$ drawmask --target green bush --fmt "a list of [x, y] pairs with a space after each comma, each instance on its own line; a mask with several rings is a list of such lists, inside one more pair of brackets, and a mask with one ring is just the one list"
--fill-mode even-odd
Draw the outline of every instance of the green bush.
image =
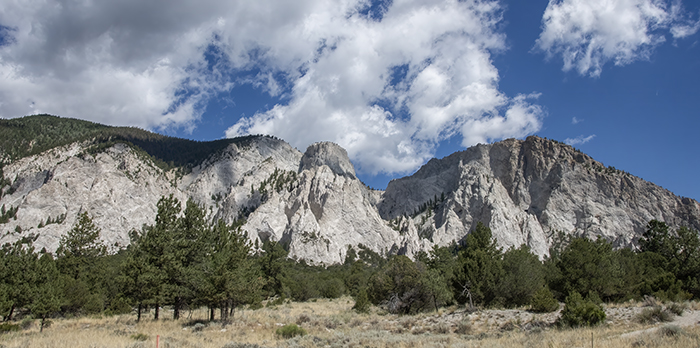
[[353, 309], [360, 313], [365, 313], [369, 312], [370, 307], [370, 303], [367, 294], [366, 290], [363, 288], [359, 290], [358, 294], [355, 299], [355, 304], [353, 307]]
[[292, 338], [298, 336], [302, 336], [306, 335], [306, 331], [302, 328], [298, 326], [295, 324], [288, 324], [284, 326], [277, 329], [276, 332], [277, 335], [283, 338]]
[[34, 320], [29, 318], [24, 318], [19, 325], [20, 325], [21, 329], [26, 330], [32, 327], [34, 322]]
[[20, 330], [20, 326], [18, 324], [14, 324], [5, 322], [0, 324], [0, 333], [12, 332], [13, 331], [18, 331]]
[[112, 301], [109, 307], [108, 312], [107, 314], [114, 315], [123, 314], [127, 314], [131, 312], [132, 308], [128, 301], [128, 300], [123, 297], [118, 297], [118, 298]]
[[149, 336], [146, 334], [142, 333], [139, 333], [131, 335], [131, 338], [138, 341], [145, 341], [149, 339]]
[[606, 315], [602, 308], [586, 297], [585, 301], [578, 292], [572, 292], [566, 299], [564, 308], [559, 319], [559, 324], [565, 326], [571, 327], [594, 326], [599, 324], [605, 321]]
[[559, 308], [559, 303], [551, 292], [548, 287], [543, 287], [534, 294], [531, 301], [531, 311], [539, 313], [547, 313], [555, 311]]
[[104, 308], [104, 302], [100, 294], [90, 294], [87, 298], [85, 303], [82, 309], [86, 314], [97, 314], [102, 312]]

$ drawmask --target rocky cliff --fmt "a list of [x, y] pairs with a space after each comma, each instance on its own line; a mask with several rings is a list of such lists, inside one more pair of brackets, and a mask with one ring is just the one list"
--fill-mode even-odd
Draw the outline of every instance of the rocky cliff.
[[685, 225], [700, 230], [700, 207], [697, 201], [678, 197], [654, 184], [602, 164], [564, 144], [535, 137], [476, 146], [441, 159], [432, 159], [413, 175], [390, 182], [385, 192], [371, 190], [359, 180], [345, 150], [332, 143], [314, 143], [303, 154], [281, 140], [260, 136], [245, 142], [233, 143], [212, 154], [185, 175], [179, 167], [166, 172], [132, 146], [117, 142], [97, 152], [90, 141], [74, 143], [17, 160], [3, 167], [5, 181], [11, 183], [2, 189], [1, 205], [18, 210], [16, 216], [0, 226], [0, 244], [30, 235], [37, 237], [35, 245], [54, 251], [61, 236], [69, 230], [80, 212], [87, 211], [102, 230], [102, 239], [114, 249], [128, 244], [128, 232], [154, 222], [158, 198], [171, 194], [183, 201], [190, 198], [203, 205], [212, 219], [222, 218], [228, 222], [245, 218], [244, 229], [252, 240], [277, 239], [289, 247], [290, 257], [326, 264], [343, 262], [348, 249], [361, 244], [381, 254], [400, 253], [412, 256], [419, 251], [461, 240], [480, 221], [488, 225], [502, 247], [528, 244], [538, 255], [546, 255], [556, 232], [609, 239], [620, 247], [634, 245], [650, 219], [660, 219], [674, 226]]

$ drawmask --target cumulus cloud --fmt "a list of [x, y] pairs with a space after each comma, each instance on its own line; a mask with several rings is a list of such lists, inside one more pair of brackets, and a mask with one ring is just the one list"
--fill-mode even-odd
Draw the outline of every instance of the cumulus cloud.
[[583, 122], [583, 119], [579, 119], [575, 117], [573, 117], [571, 122], [575, 125], [579, 123]]
[[207, 67], [203, 52], [213, 40], [219, 24], [211, 14], [203, 13], [197, 3], [181, 2], [156, 6], [154, 2], [127, 1], [101, 2], [62, 1], [48, 3], [38, 0], [4, 2], [0, 3], [0, 24], [7, 29], [2, 33], [8, 43], [0, 47], [0, 111], [1, 117], [13, 117], [44, 112], [120, 125], [134, 125], [148, 128], [174, 126], [193, 127], [208, 97], [229, 86], [216, 73], [216, 67]]
[[542, 31], [535, 46], [546, 53], [548, 57], [560, 55], [564, 62], [563, 71], [574, 69], [582, 75], [599, 76], [604, 65], [610, 61], [619, 66], [625, 65], [637, 60], [648, 59], [654, 48], [666, 41], [664, 33], [669, 31], [674, 40], [692, 35], [700, 29], [700, 22], [692, 20], [684, 10], [679, 0], [670, 4], [663, 0], [550, 0], [542, 19]]
[[306, 36], [285, 36], [287, 41], [300, 41], [293, 47], [312, 47], [313, 56], [300, 49], [296, 59], [275, 54], [269, 54], [270, 61], [283, 60], [274, 65], [292, 77], [291, 99], [288, 103], [240, 120], [227, 131], [228, 137], [257, 132], [275, 134], [302, 148], [314, 141], [323, 140], [335, 141], [347, 149], [361, 171], [372, 173], [413, 170], [433, 155], [437, 142], [453, 136], [460, 136], [465, 146], [496, 139], [524, 136], [540, 129], [542, 112], [540, 107], [529, 102], [534, 96], [506, 96], [498, 90], [498, 72], [491, 60], [491, 54], [505, 50], [504, 37], [496, 28], [501, 19], [499, 3], [493, 1], [396, 1], [383, 9], [380, 20], [351, 8], [342, 9], [328, 8], [323, 15], [314, 15], [314, 21], [290, 20], [289, 33], [303, 32]]
[[565, 139], [565, 143], [572, 146], [581, 145], [586, 143], [593, 139], [597, 135], [593, 134], [592, 135], [586, 136], [581, 135], [577, 137], [573, 138], [569, 138]]
[[135, 125], [148, 128], [195, 127], [210, 99], [244, 82], [282, 101], [268, 110], [232, 122], [226, 136], [263, 133], [276, 135], [302, 149], [315, 141], [330, 140], [344, 146], [360, 170], [367, 173], [411, 171], [432, 156], [439, 141], [457, 136], [465, 146], [507, 137], [521, 137], [540, 129], [543, 110], [532, 102], [538, 95], [507, 96], [498, 89], [499, 74], [490, 57], [505, 50], [505, 37], [499, 30], [502, 8], [497, 0], [400, 0], [390, 1], [344, 0], [339, 1], [301, 0], [293, 2], [261, 1], [172, 0], [167, 3], [129, 0], [112, 2], [56, 2], [50, 6], [39, 0], [0, 3], [0, 46], [0, 116], [9, 117], [45, 112], [113, 124]]

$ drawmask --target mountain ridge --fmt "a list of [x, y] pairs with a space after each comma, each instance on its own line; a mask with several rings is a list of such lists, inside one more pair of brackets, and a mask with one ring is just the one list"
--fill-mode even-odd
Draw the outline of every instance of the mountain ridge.
[[85, 138], [4, 163], [0, 203], [16, 211], [9, 221], [0, 225], [0, 243], [30, 235], [38, 236], [37, 244], [54, 251], [60, 237], [70, 229], [78, 213], [88, 211], [103, 232], [102, 238], [115, 249], [128, 244], [128, 232], [154, 222], [156, 201], [162, 196], [172, 194], [181, 201], [192, 199], [205, 207], [211, 219], [223, 218], [228, 224], [238, 221], [251, 240], [274, 239], [288, 246], [291, 257], [319, 264], [342, 263], [349, 249], [361, 245], [384, 255], [398, 253], [410, 256], [463, 239], [480, 220], [489, 226], [501, 247], [515, 247], [526, 243], [537, 255], [546, 256], [556, 233], [606, 238], [619, 247], [633, 247], [650, 219], [659, 219], [673, 226], [685, 225], [700, 230], [700, 206], [697, 201], [677, 196], [665, 189], [622, 171], [608, 167], [568, 145], [534, 136], [478, 145], [439, 159], [431, 159], [411, 176], [392, 180], [384, 191], [370, 189], [358, 179], [346, 151], [336, 144], [325, 142], [311, 144], [303, 154], [282, 140], [266, 136], [250, 136], [210, 145], [152, 137], [159, 144], [188, 144], [201, 147], [189, 153], [208, 153], [180, 166], [157, 166], [166, 157], [159, 154], [158, 147], [147, 145], [148, 136], [141, 135], [149, 152], [129, 141], [101, 136]]

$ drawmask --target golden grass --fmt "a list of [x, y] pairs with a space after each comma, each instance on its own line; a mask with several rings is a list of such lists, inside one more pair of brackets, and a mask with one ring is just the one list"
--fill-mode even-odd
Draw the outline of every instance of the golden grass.
[[[191, 347], [239, 348], [235, 343], [256, 344], [263, 347], [511, 347], [549, 347], [553, 348], [600, 347], [700, 347], [700, 327], [695, 326], [636, 333], [654, 326], [640, 324], [628, 319], [610, 322], [603, 327], [560, 330], [544, 324], [553, 321], [557, 314], [544, 315], [528, 313], [524, 311], [504, 311], [488, 310], [469, 314], [456, 307], [443, 309], [438, 312], [411, 316], [399, 316], [387, 314], [375, 308], [370, 314], [358, 314], [351, 310], [353, 302], [349, 297], [335, 300], [318, 300], [314, 302], [285, 304], [272, 308], [237, 311], [230, 323], [213, 322], [195, 326], [195, 322], [203, 322], [209, 315], [205, 309], [184, 313], [183, 319], [176, 321], [170, 319], [154, 321], [147, 314], [139, 324], [135, 320], [135, 315], [127, 315], [98, 318], [55, 319], [50, 327], [39, 333], [38, 320], [30, 329], [0, 335], [0, 348], [37, 347], [75, 348], [88, 347], [114, 347], [135, 348], [156, 346], [156, 335], [160, 336], [160, 348]], [[287, 339], [275, 337], [276, 328], [295, 322], [309, 332], [306, 336]], [[162, 316], [172, 315], [164, 309]]]

